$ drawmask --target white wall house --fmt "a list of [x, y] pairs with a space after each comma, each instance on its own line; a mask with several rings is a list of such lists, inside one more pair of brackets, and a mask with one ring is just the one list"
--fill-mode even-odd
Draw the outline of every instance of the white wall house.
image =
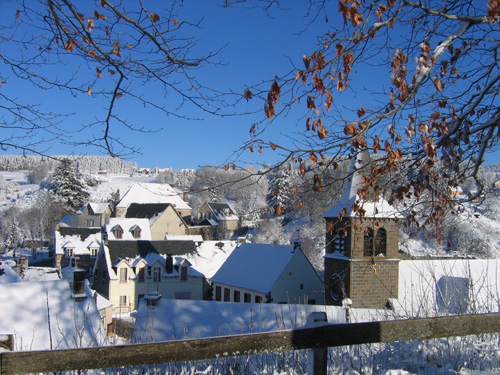
[[196, 250], [193, 241], [110, 241], [104, 246], [94, 269], [94, 289], [110, 300], [114, 307], [114, 312], [127, 312], [137, 309], [141, 299], [149, 292], [159, 292], [164, 299], [204, 299], [208, 294], [208, 285], [203, 274], [197, 271], [185, 257], [176, 254], [187, 254]]
[[283, 303], [298, 304], [302, 303], [317, 304], [323, 304], [323, 285], [322, 281], [299, 246], [291, 246], [244, 243], [237, 247], [211, 279], [213, 289], [212, 296], [214, 300], [229, 302]]

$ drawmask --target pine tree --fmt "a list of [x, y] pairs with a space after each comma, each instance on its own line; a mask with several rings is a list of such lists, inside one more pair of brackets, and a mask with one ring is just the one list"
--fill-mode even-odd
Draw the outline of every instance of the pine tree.
[[5, 240], [5, 247], [6, 251], [12, 251], [13, 253], [13, 257], [17, 256], [16, 255], [16, 249], [18, 248], [19, 244], [22, 239], [22, 233], [20, 229], [19, 223], [16, 218], [13, 218], [13, 220], [9, 226]]
[[269, 207], [273, 208], [276, 215], [283, 215], [290, 207], [292, 203], [293, 199], [293, 192], [290, 175], [284, 168], [280, 168], [276, 174], [272, 178], [269, 183], [269, 192], [267, 196], [267, 202]]
[[68, 159], [63, 159], [56, 168], [52, 177], [49, 188], [54, 194], [58, 200], [62, 202], [68, 211], [76, 212], [80, 208], [88, 201], [89, 195], [86, 189], [87, 185], [82, 175], [77, 169], [72, 161]]

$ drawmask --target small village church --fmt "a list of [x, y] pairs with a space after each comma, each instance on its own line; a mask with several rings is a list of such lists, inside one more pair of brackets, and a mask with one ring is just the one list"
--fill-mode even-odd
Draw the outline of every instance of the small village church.
[[356, 308], [385, 308], [390, 300], [398, 298], [399, 260], [398, 223], [402, 216], [381, 196], [372, 191], [369, 195], [362, 196], [361, 190], [371, 167], [368, 155], [359, 152], [353, 161], [350, 173], [350, 180], [346, 181], [341, 199], [323, 215], [326, 222], [326, 252], [324, 261], [325, 269], [325, 303], [331, 305], [341, 305], [344, 300], [349, 301]]

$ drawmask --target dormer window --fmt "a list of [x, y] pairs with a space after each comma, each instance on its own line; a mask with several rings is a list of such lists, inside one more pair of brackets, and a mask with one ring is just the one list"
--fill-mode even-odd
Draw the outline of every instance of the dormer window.
[[69, 248], [64, 248], [65, 256], [68, 257], [69, 257], [73, 256], [74, 252], [74, 248], [67, 247]]
[[97, 257], [98, 252], [98, 248], [95, 248], [93, 247], [89, 249], [91, 257]]
[[136, 225], [132, 228], [132, 232], [134, 239], [139, 239], [141, 236], [141, 231], [140, 227]]
[[115, 238], [120, 239], [123, 237], [123, 231], [122, 227], [118, 225], [119, 226], [116, 226], [114, 230]]

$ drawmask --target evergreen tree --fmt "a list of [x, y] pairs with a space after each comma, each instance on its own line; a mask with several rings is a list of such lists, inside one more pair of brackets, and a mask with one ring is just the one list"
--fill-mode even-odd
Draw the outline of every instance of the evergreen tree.
[[88, 201], [89, 195], [86, 189], [87, 185], [83, 177], [77, 169], [72, 161], [68, 159], [63, 159], [56, 168], [51, 180], [49, 189], [54, 193], [58, 200], [62, 202], [67, 210], [74, 212], [83, 206], [84, 203]]
[[17, 256], [16, 255], [16, 249], [18, 248], [19, 244], [22, 239], [22, 233], [20, 229], [19, 223], [15, 217], [12, 221], [8, 228], [7, 234], [5, 240], [5, 250], [8, 251], [12, 251], [13, 253], [13, 257]]
[[293, 199], [293, 192], [290, 175], [284, 168], [280, 168], [276, 174], [272, 177], [269, 183], [269, 192], [267, 196], [267, 202], [269, 207], [273, 208], [276, 215], [281, 215], [285, 213], [290, 207], [292, 203]]

